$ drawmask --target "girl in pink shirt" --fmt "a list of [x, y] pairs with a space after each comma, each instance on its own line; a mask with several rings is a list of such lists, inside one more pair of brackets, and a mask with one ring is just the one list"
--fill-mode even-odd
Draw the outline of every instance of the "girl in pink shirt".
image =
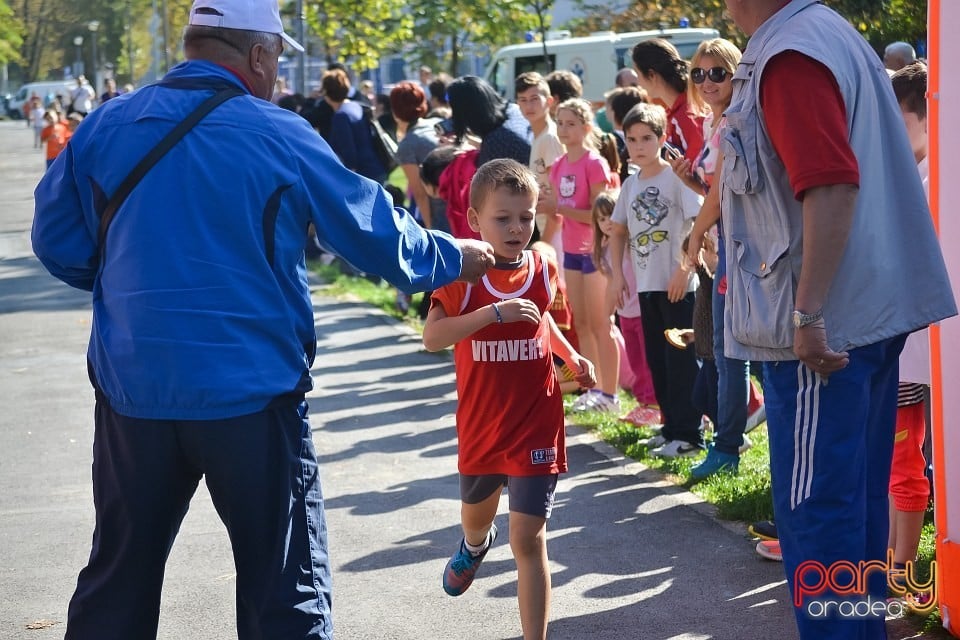
[[608, 164], [598, 152], [590, 146], [593, 117], [592, 109], [585, 100], [574, 98], [560, 104], [556, 111], [557, 134], [568, 152], [550, 167], [550, 188], [542, 190], [537, 213], [563, 217], [562, 236], [564, 251], [563, 262], [564, 274], [575, 327], [584, 356], [598, 364], [598, 388], [582, 396], [573, 407], [577, 410], [619, 412], [619, 402], [616, 396], [618, 385], [619, 351], [610, 329], [610, 311], [605, 308], [604, 294], [606, 285], [605, 277], [592, 261], [593, 240], [592, 213], [593, 202], [608, 186], [611, 178]]

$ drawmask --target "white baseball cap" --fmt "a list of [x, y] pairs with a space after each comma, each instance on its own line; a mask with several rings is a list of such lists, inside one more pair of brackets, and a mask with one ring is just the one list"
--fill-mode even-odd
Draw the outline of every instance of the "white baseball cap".
[[303, 46], [284, 32], [279, 12], [279, 0], [194, 0], [190, 11], [189, 24], [194, 25], [253, 31], [277, 34], [291, 47], [300, 52], [304, 51]]

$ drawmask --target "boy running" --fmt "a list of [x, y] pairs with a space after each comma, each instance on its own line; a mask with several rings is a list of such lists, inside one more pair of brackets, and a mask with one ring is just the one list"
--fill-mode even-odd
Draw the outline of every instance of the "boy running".
[[551, 586], [546, 547], [546, 521], [551, 513], [558, 474], [566, 471], [563, 405], [552, 357], [555, 351], [576, 374], [577, 383], [588, 388], [595, 384], [593, 365], [568, 344], [547, 312], [557, 289], [557, 264], [537, 253], [524, 250], [532, 237], [538, 189], [533, 172], [513, 160], [501, 159], [483, 164], [472, 179], [468, 225], [494, 247], [496, 266], [475, 286], [457, 282], [435, 291], [423, 333], [424, 346], [432, 352], [454, 345], [458, 397], [457, 424], [463, 540], [445, 568], [442, 587], [452, 597], [466, 592], [498, 532], [494, 522], [503, 486], [509, 487], [510, 543], [518, 567], [518, 598], [524, 640], [545, 639]]

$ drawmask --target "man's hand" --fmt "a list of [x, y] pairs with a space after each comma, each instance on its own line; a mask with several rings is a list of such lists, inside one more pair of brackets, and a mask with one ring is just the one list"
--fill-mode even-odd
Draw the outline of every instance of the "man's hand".
[[495, 261], [493, 247], [489, 243], [471, 239], [459, 239], [458, 243], [462, 254], [462, 268], [458, 280], [476, 284], [489, 268], [494, 267]]
[[794, 351], [798, 358], [809, 368], [826, 378], [831, 374], [845, 367], [849, 364], [848, 352], [837, 353], [828, 348], [824, 322], [822, 318], [810, 324], [795, 330]]

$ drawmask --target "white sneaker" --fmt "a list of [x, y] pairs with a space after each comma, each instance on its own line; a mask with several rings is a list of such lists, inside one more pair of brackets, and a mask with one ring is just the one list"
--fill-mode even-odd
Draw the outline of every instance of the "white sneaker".
[[739, 453], [743, 454], [745, 452], [752, 447], [752, 442], [745, 433], [742, 438], [742, 443], [738, 449]]
[[593, 404], [597, 402], [597, 397], [600, 396], [600, 392], [593, 390], [588, 390], [577, 398], [571, 407], [571, 411], [578, 412], [592, 410]]
[[621, 408], [619, 398], [615, 397], [609, 397], [601, 393], [596, 393], [594, 402], [589, 408], [588, 410], [606, 413], [614, 413], [619, 415]]
[[660, 457], [670, 458], [683, 457], [691, 457], [697, 455], [704, 450], [697, 446], [684, 441], [676, 440], [672, 440], [665, 443], [665, 444], [650, 451], [651, 454]]
[[658, 433], [649, 438], [640, 440], [636, 443], [649, 449], [655, 449], [665, 445], [668, 441], [665, 437]]

